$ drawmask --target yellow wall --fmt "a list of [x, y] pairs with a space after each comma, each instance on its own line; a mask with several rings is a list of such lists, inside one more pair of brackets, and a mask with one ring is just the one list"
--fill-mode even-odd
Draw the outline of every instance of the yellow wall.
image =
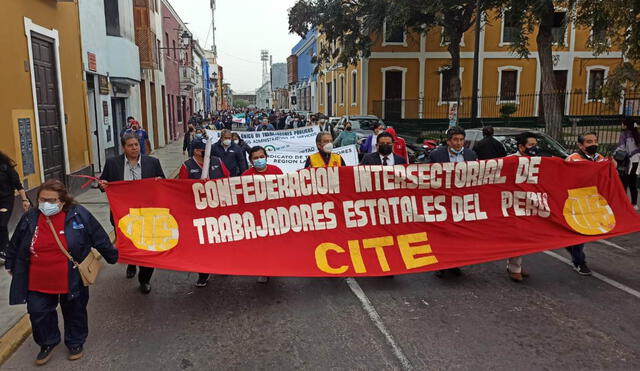
[[45, 0], [4, 1], [2, 8], [4, 17], [0, 25], [0, 32], [2, 36], [1, 47], [4, 56], [0, 62], [0, 79], [3, 83], [3, 87], [0, 91], [0, 121], [3, 128], [0, 138], [0, 148], [17, 162], [21, 173], [21, 155], [17, 132], [17, 117], [31, 116], [34, 150], [34, 160], [36, 164], [36, 175], [28, 177], [30, 186], [38, 186], [40, 181], [38, 162], [36, 131], [30, 69], [27, 38], [25, 34], [24, 17], [28, 17], [36, 24], [46, 28], [58, 30], [60, 41], [61, 86], [64, 97], [64, 107], [67, 118], [67, 137], [70, 171], [74, 172], [90, 165], [90, 148], [88, 135], [85, 85], [83, 81], [83, 74], [77, 3], [71, 2], [61, 2]]

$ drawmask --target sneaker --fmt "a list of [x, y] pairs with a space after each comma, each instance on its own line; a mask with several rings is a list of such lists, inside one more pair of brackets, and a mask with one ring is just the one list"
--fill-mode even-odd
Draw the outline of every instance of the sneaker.
[[51, 359], [52, 355], [52, 351], [55, 347], [55, 345], [45, 345], [47, 346], [42, 346], [40, 351], [37, 356], [35, 361], [36, 365], [40, 366], [45, 364]]
[[523, 275], [520, 273], [509, 272], [510, 279], [516, 282], [522, 282], [523, 280]]
[[83, 348], [81, 344], [80, 346], [74, 347], [69, 348], [69, 354], [68, 359], [71, 360], [75, 360], [80, 359], [83, 355]]
[[586, 263], [585, 263], [575, 267], [574, 268], [578, 274], [585, 276], [588, 276], [592, 275], [592, 271], [587, 267]]
[[262, 276], [258, 277], [257, 282], [257, 283], [266, 284], [269, 282], [269, 277]]
[[205, 277], [199, 277], [195, 285], [195, 286], [200, 288], [205, 287], [207, 286], [209, 279], [209, 277], [203, 278]]

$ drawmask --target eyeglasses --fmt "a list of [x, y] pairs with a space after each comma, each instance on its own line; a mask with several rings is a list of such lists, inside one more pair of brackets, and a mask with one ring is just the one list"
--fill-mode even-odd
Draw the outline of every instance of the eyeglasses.
[[40, 203], [46, 203], [44, 202], [51, 203], [57, 203], [59, 202], [59, 198], [39, 198], [38, 201]]

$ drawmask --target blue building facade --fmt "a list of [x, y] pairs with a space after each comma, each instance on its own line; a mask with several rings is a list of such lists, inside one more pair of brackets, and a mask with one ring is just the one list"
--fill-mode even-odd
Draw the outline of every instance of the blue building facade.
[[311, 59], [317, 54], [317, 38], [318, 34], [316, 30], [312, 29], [291, 50], [291, 56], [294, 57], [296, 70], [295, 79], [290, 79], [290, 97], [296, 96], [295, 103], [291, 102], [291, 108], [295, 110], [314, 112], [318, 112], [316, 93], [317, 76], [314, 72], [315, 66]]

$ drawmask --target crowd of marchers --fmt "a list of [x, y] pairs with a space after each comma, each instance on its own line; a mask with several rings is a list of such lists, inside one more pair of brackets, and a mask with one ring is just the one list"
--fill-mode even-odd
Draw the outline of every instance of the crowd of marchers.
[[[88, 333], [87, 305], [90, 289], [84, 285], [75, 263], [84, 261], [94, 247], [110, 265], [118, 261], [118, 253], [105, 230], [89, 211], [77, 203], [60, 180], [49, 180], [40, 186], [33, 203], [28, 199], [15, 168], [15, 162], [0, 151], [0, 247], [6, 270], [12, 277], [9, 304], [26, 304], [32, 327], [34, 341], [41, 347], [35, 362], [40, 365], [49, 361], [53, 350], [62, 340], [58, 325], [57, 306], [61, 307], [64, 320], [64, 339], [70, 361], [81, 358]], [[194, 115], [190, 121], [183, 148], [186, 158], [179, 171], [179, 179], [192, 179], [215, 179], [246, 175], [282, 174], [282, 169], [267, 163], [269, 153], [261, 146], [250, 146], [241, 139], [244, 130], [275, 130], [314, 125], [320, 126], [315, 141], [317, 151], [308, 156], [304, 167], [345, 167], [344, 159], [333, 150], [337, 146], [358, 145], [361, 165], [399, 165], [408, 163], [406, 144], [392, 129], [379, 122], [372, 125], [372, 133], [365, 138], [358, 138], [352, 131], [351, 123], [347, 121], [339, 133], [325, 117], [318, 115], [301, 116], [295, 113], [266, 110], [220, 111], [210, 116]], [[134, 117], [129, 117], [129, 124], [121, 133], [122, 155], [108, 159], [97, 184], [103, 192], [111, 182], [165, 177], [160, 161], [149, 154], [149, 137]], [[640, 137], [634, 121], [624, 120], [619, 145], [612, 159], [598, 153], [598, 134], [589, 131], [577, 136], [577, 151], [567, 157], [566, 161], [600, 162], [611, 161], [616, 164], [625, 187], [629, 190], [632, 204], [637, 207], [637, 172], [640, 161]], [[454, 125], [446, 133], [446, 140], [429, 154], [428, 162], [436, 163], [472, 161], [506, 157], [507, 153], [502, 143], [495, 139], [491, 127], [483, 127], [484, 138], [471, 149], [465, 147], [466, 130]], [[523, 132], [517, 136], [517, 152], [510, 156], [540, 156], [537, 133]], [[126, 269], [126, 278], [133, 278], [137, 275], [140, 292], [150, 294], [153, 268], [130, 265]], [[584, 251], [584, 244], [567, 247], [576, 272], [581, 275], [591, 275]], [[509, 279], [520, 283], [530, 275], [523, 265], [523, 257], [508, 258], [506, 269]], [[10, 240], [7, 227], [16, 192], [22, 199], [23, 214]], [[219, 139], [211, 147], [209, 161], [205, 161], [207, 137], [206, 129], [220, 129]], [[442, 279], [462, 274], [460, 267], [435, 272]], [[210, 277], [209, 273], [201, 272], [194, 286], [205, 287]], [[267, 284], [269, 277], [259, 277], [257, 282]]]

